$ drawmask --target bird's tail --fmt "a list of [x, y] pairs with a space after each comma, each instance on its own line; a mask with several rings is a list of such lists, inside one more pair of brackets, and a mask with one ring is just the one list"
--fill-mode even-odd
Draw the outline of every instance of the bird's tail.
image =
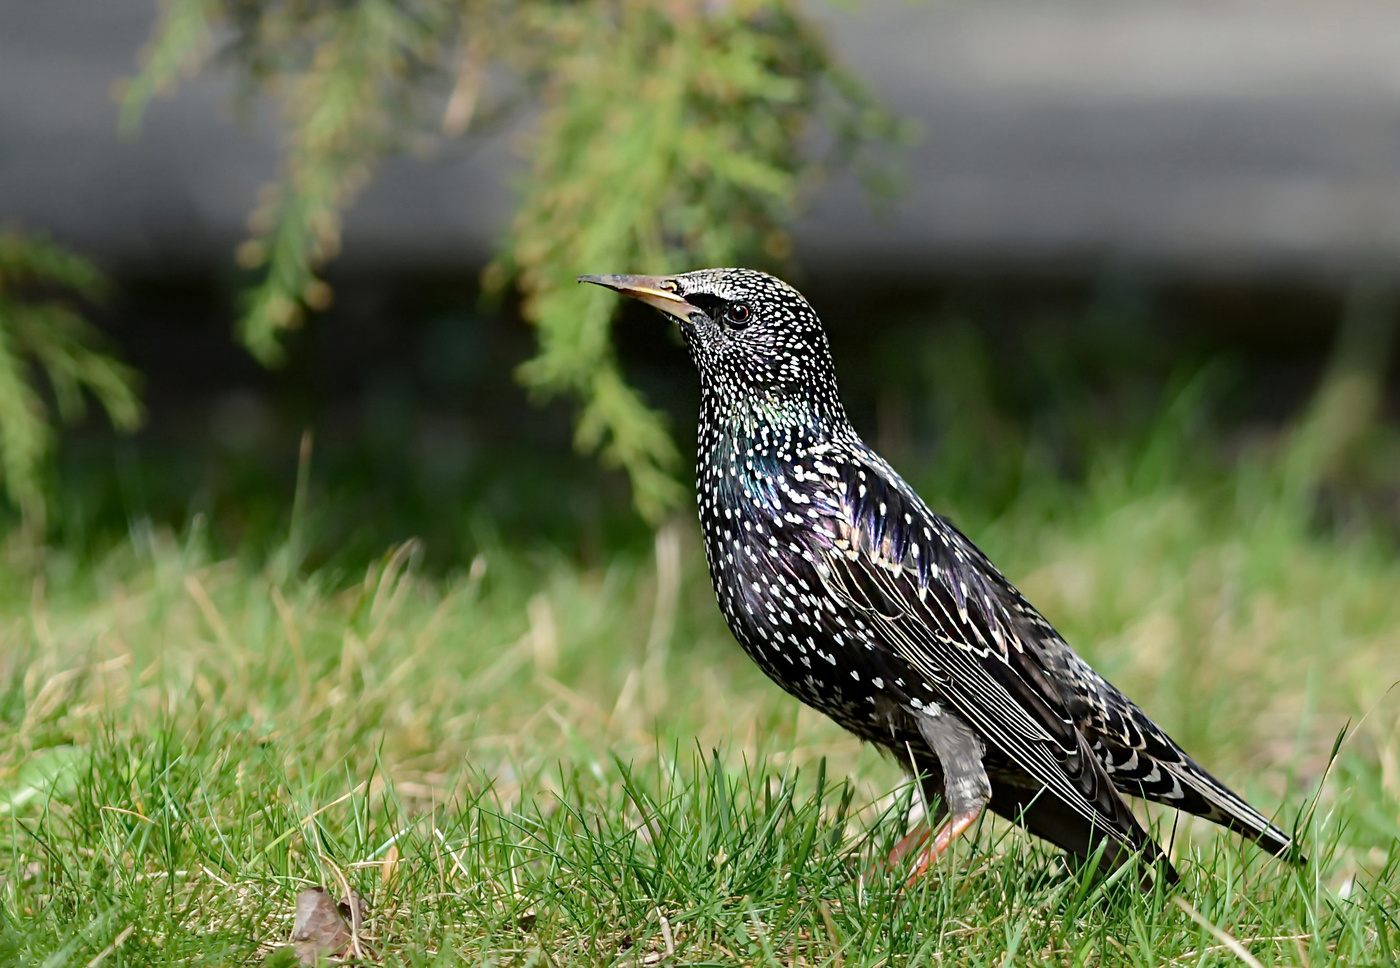
[[[1003, 785], [994, 788], [990, 808], [995, 812], [1023, 826], [1031, 833], [1065, 850], [1071, 867], [1077, 869], [1097, 857], [1096, 866], [1100, 874], [1107, 874], [1137, 853], [1147, 865], [1157, 869], [1169, 884], [1178, 883], [1180, 878], [1167, 856], [1122, 801], [1112, 797], [1118, 807], [1110, 818], [1112, 822], [1101, 826], [1086, 822], [1080, 813], [1052, 795], [1012, 786]], [[1147, 887], [1151, 882], [1145, 879], [1141, 885]]]
[[1263, 849], [1280, 858], [1299, 865], [1307, 864], [1307, 859], [1296, 839], [1266, 817], [1188, 757], [1182, 763], [1160, 764], [1162, 769], [1180, 783], [1181, 798], [1161, 801], [1221, 825], [1254, 841]]

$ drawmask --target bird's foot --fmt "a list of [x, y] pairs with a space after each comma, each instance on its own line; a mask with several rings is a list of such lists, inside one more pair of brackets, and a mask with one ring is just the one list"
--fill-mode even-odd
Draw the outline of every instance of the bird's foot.
[[921, 820], [916, 827], [896, 844], [887, 855], [883, 864], [877, 860], [865, 871], [865, 878], [874, 879], [876, 875], [899, 867], [910, 853], [922, 847], [932, 834], [932, 830], [926, 821]]
[[[906, 882], [906, 886], [910, 886], [925, 874], [934, 861], [946, 851], [956, 837], [970, 828], [980, 815], [980, 809], [956, 814], [938, 832], [933, 841], [919, 856]], [[910, 838], [906, 837], [894, 850], [898, 851]], [[922, 836], [927, 837], [926, 830]]]
[[887, 855], [886, 861], [888, 868], [894, 868], [900, 865], [906, 856], [924, 845], [931, 835], [931, 829], [926, 822], [921, 821], [917, 827], [898, 842]]

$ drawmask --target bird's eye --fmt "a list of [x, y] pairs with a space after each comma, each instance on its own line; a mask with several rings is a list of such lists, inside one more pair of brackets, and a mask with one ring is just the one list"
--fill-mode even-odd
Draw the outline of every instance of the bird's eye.
[[730, 303], [725, 312], [726, 321], [733, 327], [741, 328], [747, 325], [751, 317], [751, 312], [749, 306], [743, 303]]

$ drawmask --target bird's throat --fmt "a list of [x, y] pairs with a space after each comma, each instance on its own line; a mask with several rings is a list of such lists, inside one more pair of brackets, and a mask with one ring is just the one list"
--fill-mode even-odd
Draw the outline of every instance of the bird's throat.
[[733, 508], [746, 507], [755, 513], [776, 512], [782, 504], [778, 493], [788, 480], [794, 466], [803, 462], [813, 449], [852, 432], [842, 413], [838, 421], [807, 406], [776, 399], [754, 398], [745, 408], [725, 409], [713, 405], [716, 401], [706, 400], [702, 403], [697, 466], [697, 486], [715, 488], [720, 501]]
[[726, 438], [745, 449], [781, 456], [783, 451], [849, 437], [853, 432], [839, 403], [830, 404], [815, 398], [766, 392], [743, 397], [723, 396], [702, 388], [701, 437]]

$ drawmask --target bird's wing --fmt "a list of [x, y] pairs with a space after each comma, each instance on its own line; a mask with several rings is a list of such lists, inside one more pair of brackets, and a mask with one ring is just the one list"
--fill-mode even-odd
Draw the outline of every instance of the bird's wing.
[[991, 564], [971, 557], [970, 544], [947, 522], [933, 514], [888, 465], [872, 454], [816, 454], [810, 471], [829, 479], [817, 503], [817, 568], [830, 593], [856, 608], [869, 632], [932, 685], [937, 696], [1044, 791], [1066, 804], [1088, 823], [1132, 845], [1155, 853], [1155, 847], [1123, 803], [1069, 712], [1059, 686], [1020, 639], [1015, 622], [983, 571]]
[[990, 607], [1010, 629], [1008, 639], [1015, 647], [1006, 657], [1012, 665], [1052, 682], [1062, 700], [1061, 708], [1085, 739], [1117, 790], [1197, 815], [1249, 837], [1271, 853], [1305, 862], [1292, 838], [1185, 753], [1173, 739], [1141, 709], [1085, 662], [975, 545], [947, 521], [940, 522], [955, 557], [969, 562], [973, 573], [984, 581]]
[[[1045, 672], [1059, 684], [1068, 710], [1118, 790], [1198, 815], [1256, 840], [1265, 849], [1279, 856], [1298, 856], [1291, 837], [1193, 760], [1158, 724], [1075, 653], [1047, 620], [1000, 574], [992, 569], [994, 592], [1012, 619], [1026, 648], [1036, 654]], [[982, 553], [968, 542], [967, 547], [989, 565]]]

